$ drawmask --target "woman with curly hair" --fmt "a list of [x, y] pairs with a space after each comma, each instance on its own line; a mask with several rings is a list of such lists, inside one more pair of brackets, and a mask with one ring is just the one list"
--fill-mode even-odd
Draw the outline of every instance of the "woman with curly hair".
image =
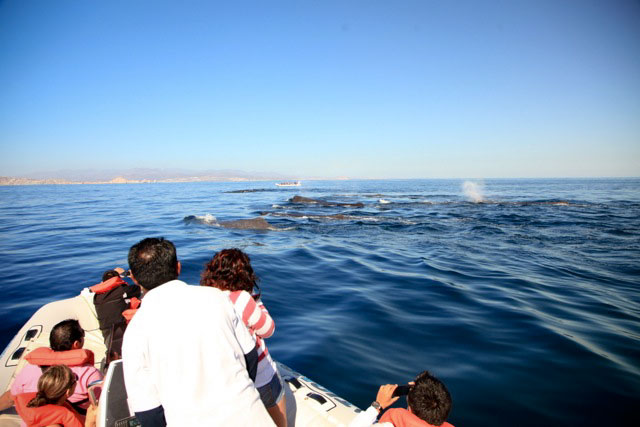
[[272, 336], [275, 329], [275, 324], [261, 300], [257, 283], [258, 279], [251, 266], [249, 257], [242, 251], [234, 248], [220, 251], [206, 264], [201, 276], [200, 285], [218, 288], [227, 294], [232, 302], [236, 311], [256, 340], [256, 345], [258, 353], [258, 364], [255, 385], [259, 392], [261, 399], [267, 410], [278, 427], [286, 427], [286, 400], [284, 394], [284, 385], [279, 375], [275, 364], [268, 352], [264, 339]]
[[74, 393], [78, 379], [77, 375], [66, 365], [55, 365], [49, 367], [43, 372], [38, 381], [38, 391], [34, 393], [25, 393], [15, 396], [16, 410], [27, 426], [58, 425], [65, 427], [91, 427], [95, 426], [97, 408], [93, 404], [88, 407], [86, 418], [75, 411], [66, 400]]

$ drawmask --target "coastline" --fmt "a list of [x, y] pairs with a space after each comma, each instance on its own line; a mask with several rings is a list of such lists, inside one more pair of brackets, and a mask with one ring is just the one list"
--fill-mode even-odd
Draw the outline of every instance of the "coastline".
[[116, 184], [138, 184], [161, 183], [175, 183], [198, 182], [240, 182], [265, 181], [261, 178], [223, 177], [200, 177], [178, 178], [156, 179], [142, 179], [140, 180], [128, 179], [121, 177], [117, 177], [111, 180], [91, 181], [74, 181], [62, 179], [36, 179], [24, 178], [0, 177], [0, 186], [17, 186], [40, 185], [75, 185]]

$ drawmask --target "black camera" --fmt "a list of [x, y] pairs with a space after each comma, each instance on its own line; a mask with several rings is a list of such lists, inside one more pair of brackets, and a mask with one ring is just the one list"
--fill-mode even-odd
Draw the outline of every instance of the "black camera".
[[411, 386], [409, 385], [401, 385], [397, 386], [392, 395], [392, 397], [395, 397], [404, 396], [408, 394], [410, 390]]

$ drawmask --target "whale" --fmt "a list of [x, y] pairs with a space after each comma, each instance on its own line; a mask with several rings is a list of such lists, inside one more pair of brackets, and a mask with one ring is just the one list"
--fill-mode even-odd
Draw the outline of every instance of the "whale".
[[322, 206], [352, 207], [359, 208], [364, 207], [364, 204], [360, 202], [354, 203], [349, 203], [329, 202], [322, 200], [304, 197], [297, 195], [290, 199], [289, 198], [289, 202], [299, 204], [316, 204]]
[[188, 223], [195, 223], [208, 225], [219, 226], [224, 228], [237, 229], [269, 230], [277, 230], [278, 228], [274, 227], [263, 218], [262, 217], [258, 217], [250, 219], [244, 219], [228, 221], [218, 221], [213, 215], [198, 216], [190, 215], [184, 218], [184, 221]]
[[225, 221], [219, 222], [219, 225], [225, 228], [243, 229], [266, 230], [276, 230], [277, 228], [268, 223], [264, 218], [260, 217], [249, 219], [244, 219], [229, 221]]
[[259, 214], [279, 217], [302, 218], [320, 219], [319, 220], [325, 219], [346, 220], [353, 219], [357, 219], [357, 216], [341, 214], [321, 215], [308, 214], [304, 213], [294, 212], [285, 212], [267, 211], [263, 211]]

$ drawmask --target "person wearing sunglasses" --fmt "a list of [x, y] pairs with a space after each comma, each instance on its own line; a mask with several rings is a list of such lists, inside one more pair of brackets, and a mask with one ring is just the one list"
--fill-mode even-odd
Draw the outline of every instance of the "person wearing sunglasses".
[[15, 405], [18, 413], [27, 426], [60, 425], [64, 427], [95, 427], [97, 408], [93, 405], [89, 406], [86, 417], [75, 411], [67, 400], [75, 391], [78, 380], [78, 375], [65, 365], [55, 365], [46, 369], [39, 378], [37, 392], [23, 393], [15, 396]]

